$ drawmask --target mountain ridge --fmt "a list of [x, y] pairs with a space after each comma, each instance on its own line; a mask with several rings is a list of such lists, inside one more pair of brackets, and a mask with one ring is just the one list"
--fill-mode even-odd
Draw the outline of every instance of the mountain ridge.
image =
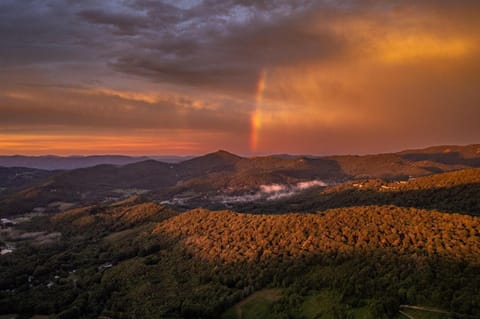
[[[336, 184], [354, 180], [369, 179], [381, 179], [386, 181], [407, 180], [411, 178], [464, 169], [480, 167], [480, 154], [476, 152], [478, 144], [466, 146], [441, 146], [419, 150], [360, 156], [351, 155], [319, 157], [280, 158], [275, 156], [242, 157], [224, 150], [220, 150], [177, 163], [168, 163], [150, 159], [121, 166], [107, 164], [49, 173], [45, 178], [23, 183], [17, 192], [0, 192], [0, 204], [4, 213], [11, 213], [21, 210], [30, 210], [36, 207], [44, 207], [54, 202], [96, 203], [100, 201], [120, 200], [126, 196], [138, 194], [147, 194], [154, 200], [180, 202], [190, 201], [198, 206], [222, 196], [235, 196], [252, 194], [261, 190], [263, 186], [275, 184], [282, 188], [313, 181], [319, 184]], [[448, 148], [454, 151], [446, 153], [449, 157], [442, 157], [438, 152]], [[23, 201], [28, 194], [29, 201]]]
[[36, 156], [14, 155], [2, 155], [0, 158], [0, 167], [21, 167], [48, 170], [68, 170], [95, 166], [103, 164], [108, 164], [120, 166], [126, 165], [147, 160], [158, 160], [172, 163], [176, 163], [192, 158], [189, 156], [138, 156], [116, 155], [111, 155], [65, 156], [48, 155]]

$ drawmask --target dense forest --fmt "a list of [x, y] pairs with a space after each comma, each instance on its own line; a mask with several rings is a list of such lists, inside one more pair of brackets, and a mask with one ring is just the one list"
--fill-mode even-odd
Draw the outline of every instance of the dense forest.
[[[34, 314], [56, 314], [55, 318], [96, 318], [101, 315], [110, 318], [210, 318], [227, 317], [229, 309], [244, 298], [264, 288], [281, 288], [280, 297], [268, 305], [268, 318], [394, 318], [402, 304], [436, 306], [453, 313], [471, 315], [480, 314], [480, 220], [473, 216], [394, 206], [365, 206], [341, 208], [306, 214], [243, 214], [227, 211], [211, 211], [200, 209], [178, 213], [167, 207], [134, 199], [109, 206], [92, 206], [68, 211], [49, 217], [38, 217], [20, 226], [24, 232], [34, 232], [40, 227], [49, 232], [62, 232], [62, 239], [48, 245], [22, 244], [15, 253], [0, 258], [0, 313], [19, 313], [27, 318]], [[303, 310], [314, 296], [323, 295], [327, 291], [337, 296], [338, 304], [313, 315]], [[356, 309], [362, 309], [363, 317], [357, 316]]]

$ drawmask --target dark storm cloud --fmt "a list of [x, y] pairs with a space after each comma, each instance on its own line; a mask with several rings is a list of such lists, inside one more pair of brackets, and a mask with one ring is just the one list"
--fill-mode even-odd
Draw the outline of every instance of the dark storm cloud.
[[[141, 38], [136, 49], [118, 56], [111, 65], [118, 71], [145, 76], [159, 82], [172, 82], [218, 89], [251, 93], [255, 85], [261, 68], [295, 64], [327, 58], [342, 51], [343, 42], [327, 32], [316, 32], [304, 27], [314, 18], [309, 10], [312, 6], [305, 5], [300, 2], [274, 1], [206, 1], [188, 10], [173, 9], [177, 20], [158, 34], [145, 33]], [[156, 17], [157, 8], [153, 2], [146, 6], [150, 17]]]
[[312, 6], [302, 1], [213, 1], [156, 1], [142, 0], [98, 2], [90, 1], [37, 1], [33, 0], [19, 1], [6, 0], [0, 4], [1, 66], [22, 66], [26, 64], [33, 64], [81, 62], [85, 63], [94, 62], [112, 66], [117, 71], [145, 76], [154, 81], [235, 89], [250, 89], [262, 67], [290, 63], [306, 59], [327, 56], [341, 47], [341, 41], [326, 33], [318, 35], [304, 29], [302, 25], [310, 18], [309, 11]]
[[212, 29], [212, 36], [195, 36], [190, 34], [180, 37], [167, 36], [161, 41], [145, 39], [142, 47], [125, 55], [120, 57], [112, 64], [117, 70], [146, 76], [158, 81], [173, 82], [187, 84], [195, 86], [207, 86], [230, 90], [244, 91], [251, 93], [256, 83], [260, 70], [265, 67], [286, 66], [295, 64], [300, 62], [305, 63], [326, 59], [342, 51], [342, 41], [325, 32], [319, 34], [302, 28], [302, 20], [292, 19], [285, 19], [284, 23], [275, 25], [268, 22], [257, 22], [249, 25], [231, 27], [227, 30]]
[[0, 3], [0, 39], [0, 66], [5, 67], [39, 63], [51, 63], [84, 59], [80, 53], [87, 50], [78, 46], [73, 35], [81, 30], [71, 21], [71, 11], [76, 6], [64, 1], [43, 1], [27, 0], [23, 1], [5, 0]]
[[[250, 94], [254, 89], [260, 70], [265, 67], [280, 67], [294, 65], [299, 63], [340, 61], [347, 56], [357, 55], [363, 43], [350, 43], [347, 34], [340, 35], [331, 29], [331, 24], [336, 22], [340, 25], [353, 19], [377, 19], [379, 23], [377, 33], [382, 33], [382, 18], [385, 24], [398, 17], [408, 20], [422, 15], [433, 16], [440, 20], [455, 21], [444, 26], [446, 33], [451, 26], [472, 29], [472, 24], [477, 25], [476, 19], [469, 12], [476, 12], [480, 7], [478, 2], [467, 0], [453, 3], [449, 1], [405, 1], [401, 2], [369, 1], [262, 1], [232, 0], [228, 1], [206, 0], [187, 9], [183, 9], [154, 1], [138, 1], [131, 3], [135, 8], [147, 12], [150, 28], [140, 32], [133, 49], [121, 52], [111, 59], [111, 66], [120, 72], [136, 74], [160, 82], [175, 83], [234, 91]], [[410, 28], [407, 21], [405, 27]]]
[[401, 2], [367, 1], [320, 1], [280, 0], [264, 1], [242, 0], [167, 1], [133, 0], [100, 2], [96, 1], [27, 0], [23, 1], [7, 0], [0, 4], [1, 65], [5, 66], [29, 63], [81, 62], [86, 63], [102, 63], [119, 72], [139, 75], [154, 81], [251, 93], [261, 68], [293, 65], [299, 63], [318, 62], [338, 59], [352, 51], [344, 37], [337, 34], [328, 27], [332, 21], [361, 16], [395, 13], [406, 15], [418, 15], [420, 11], [438, 15], [446, 18], [460, 16], [464, 18], [463, 24], [469, 25], [468, 12], [478, 12], [480, 5], [477, 1], [405, 1]]
[[119, 34], [130, 35], [134, 35], [139, 28], [147, 28], [149, 24], [145, 21], [145, 17], [140, 15], [135, 15], [123, 13], [112, 13], [101, 10], [84, 10], [79, 12], [79, 16], [89, 22], [95, 24], [105, 25], [114, 27]]
[[[445, 23], [446, 27], [464, 25], [469, 28], [480, 6], [480, 2], [471, 0], [454, 1], [440, 0], [387, 2], [376, 0], [365, 1], [239, 0], [185, 0], [181, 1], [133, 0], [101, 1], [43, 0], [5, 0], [0, 2], [0, 66], [49, 65], [52, 69], [57, 64], [73, 63], [102, 64], [122, 73], [139, 75], [153, 81], [173, 84], [214, 88], [251, 94], [261, 68], [293, 65], [313, 61], [317, 63], [338, 59], [355, 51], [346, 40], [347, 35], [339, 35], [330, 29], [332, 21], [348, 21], [353, 18], [374, 16], [392, 20], [391, 12], [406, 17], [425, 14], [440, 16], [451, 23]], [[376, 32], [382, 33], [381, 24]]]

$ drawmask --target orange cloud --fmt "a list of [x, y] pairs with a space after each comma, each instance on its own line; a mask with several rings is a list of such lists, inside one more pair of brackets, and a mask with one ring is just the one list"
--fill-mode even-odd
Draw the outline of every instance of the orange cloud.
[[17, 91], [8, 91], [1, 94], [2, 95], [8, 98], [14, 99], [21, 100], [31, 101], [35, 99], [35, 95], [29, 92], [16, 90]]
[[472, 51], [473, 45], [471, 40], [459, 38], [443, 38], [432, 35], [420, 35], [416, 34], [412, 35], [400, 35], [396, 34], [387, 36], [384, 40], [375, 45], [381, 59], [388, 63], [399, 63], [406, 62], [440, 58], [451, 59], [459, 59], [464, 57]]
[[89, 90], [81, 90], [85, 93], [105, 95], [109, 96], [118, 97], [122, 99], [148, 103], [152, 104], [156, 103], [162, 100], [161, 96], [159, 94], [142, 92], [127, 91], [117, 90], [109, 88], [96, 88]]

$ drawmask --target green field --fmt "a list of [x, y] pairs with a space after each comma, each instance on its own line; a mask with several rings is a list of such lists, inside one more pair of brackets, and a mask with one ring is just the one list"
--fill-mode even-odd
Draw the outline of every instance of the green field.
[[271, 305], [277, 300], [281, 298], [282, 290], [280, 289], [265, 289], [254, 293], [229, 309], [223, 314], [222, 319], [257, 319], [268, 318], [271, 314]]
[[325, 289], [311, 296], [302, 304], [301, 309], [302, 318], [314, 319], [333, 318], [342, 317], [343, 314], [355, 319], [368, 319], [368, 310], [366, 306], [354, 308], [349, 308], [342, 304], [340, 294], [332, 290]]
[[[354, 319], [368, 319], [368, 307], [348, 308], [341, 304], [340, 295], [334, 291], [325, 289], [308, 297], [300, 304], [298, 314], [294, 318], [311, 319], [326, 319], [341, 316], [341, 314], [347, 314]], [[275, 315], [272, 312], [272, 308], [276, 301], [282, 297], [282, 289], [264, 289], [253, 294], [246, 298], [229, 309], [222, 316], [223, 319], [241, 319], [274, 318]]]
[[[368, 319], [372, 318], [367, 305], [362, 307], [351, 308], [342, 304], [340, 294], [333, 290], [325, 289], [309, 296], [303, 301], [299, 307], [299, 311], [295, 318], [310, 319], [321, 319], [342, 318], [344, 317], [354, 319]], [[223, 315], [221, 319], [267, 319], [275, 316], [272, 312], [272, 307], [282, 296], [282, 289], [265, 289], [254, 293], [227, 310]], [[447, 319], [448, 315], [413, 309], [403, 309], [402, 311], [416, 319]], [[399, 313], [394, 319], [406, 319], [407, 317]]]

